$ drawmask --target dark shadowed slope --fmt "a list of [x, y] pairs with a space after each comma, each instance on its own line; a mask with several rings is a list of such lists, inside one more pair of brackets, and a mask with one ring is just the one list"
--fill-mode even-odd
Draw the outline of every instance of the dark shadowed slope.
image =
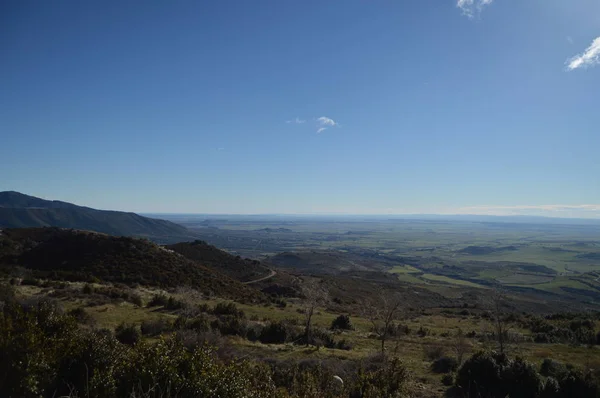
[[17, 228], [50, 226], [95, 231], [120, 236], [131, 236], [148, 237], [161, 242], [171, 242], [189, 239], [192, 234], [184, 227], [168, 221], [144, 217], [134, 213], [113, 211], [98, 210], [59, 201], [50, 201], [26, 195], [16, 192], [0, 192], [0, 228]]
[[0, 265], [5, 273], [15, 272], [15, 267], [23, 267], [31, 271], [33, 277], [84, 281], [99, 280], [107, 282], [135, 283], [166, 288], [181, 286], [189, 286], [203, 293], [236, 299], [259, 300], [262, 295], [257, 291], [212, 269], [190, 260], [181, 255], [147, 240], [125, 237], [115, 237], [99, 233], [51, 228], [29, 228], [25, 229], [8, 229], [0, 232]]
[[189, 259], [198, 263], [214, 269], [232, 278], [245, 282], [259, 279], [270, 275], [270, 269], [263, 265], [258, 260], [242, 259], [238, 256], [234, 256], [202, 241], [197, 241], [191, 242], [183, 242], [167, 246], [167, 248], [179, 253]]

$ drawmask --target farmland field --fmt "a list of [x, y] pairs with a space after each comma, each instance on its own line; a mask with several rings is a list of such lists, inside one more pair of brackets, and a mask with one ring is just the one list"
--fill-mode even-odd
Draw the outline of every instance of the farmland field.
[[230, 216], [170, 215], [170, 219], [191, 229], [202, 239], [234, 254], [273, 263], [280, 267], [300, 268], [314, 272], [338, 273], [367, 270], [394, 274], [403, 283], [420, 285], [430, 289], [438, 287], [440, 291], [448, 291], [448, 285], [468, 289], [501, 288], [521, 295], [526, 294], [543, 301], [546, 294], [560, 295], [570, 307], [583, 303], [591, 308], [600, 305], [600, 283], [595, 272], [600, 271], [600, 222], [553, 219], [460, 218], [406, 218], [321, 216]]

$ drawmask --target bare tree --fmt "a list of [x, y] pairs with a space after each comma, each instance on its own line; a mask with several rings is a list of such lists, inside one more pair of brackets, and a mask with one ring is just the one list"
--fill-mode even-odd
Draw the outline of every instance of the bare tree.
[[494, 291], [492, 298], [492, 307], [494, 327], [495, 336], [498, 344], [498, 348], [500, 353], [504, 354], [506, 349], [506, 338], [508, 334], [508, 327], [504, 314], [502, 310], [502, 306], [505, 300], [505, 296], [499, 291]]
[[305, 330], [304, 334], [306, 346], [308, 346], [312, 340], [311, 336], [312, 320], [314, 313], [317, 307], [324, 304], [327, 300], [328, 294], [321, 285], [316, 280], [304, 280], [300, 287], [301, 291], [305, 298], [303, 302], [305, 319]]
[[376, 300], [371, 300], [365, 303], [363, 307], [363, 315], [371, 322], [374, 333], [378, 336], [381, 341], [381, 353], [385, 354], [385, 343], [389, 336], [391, 327], [393, 326], [394, 322], [400, 315], [402, 300], [398, 295], [387, 296], [383, 293], [381, 293]]
[[463, 331], [459, 328], [455, 336], [452, 347], [456, 355], [459, 365], [461, 365], [465, 354], [466, 354], [470, 351], [471, 347], [466, 338]]

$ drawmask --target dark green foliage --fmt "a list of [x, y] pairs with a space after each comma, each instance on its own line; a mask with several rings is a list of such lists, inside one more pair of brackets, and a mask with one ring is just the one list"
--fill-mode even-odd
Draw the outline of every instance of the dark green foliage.
[[270, 274], [270, 270], [258, 261], [247, 259], [242, 260], [241, 258], [232, 255], [202, 241], [197, 240], [193, 242], [183, 242], [167, 246], [167, 248], [176, 252], [195, 262], [214, 269], [232, 278], [242, 281], [248, 281], [261, 278]]
[[452, 386], [454, 383], [454, 378], [452, 374], [444, 374], [441, 379], [442, 384], [446, 386]]
[[[594, 321], [579, 314], [572, 314], [568, 315], [562, 314], [555, 314], [544, 319], [537, 317], [532, 318], [523, 325], [527, 327], [534, 333], [534, 341], [537, 343], [559, 343], [596, 344], [595, 326]], [[547, 319], [558, 321], [557, 325], [550, 323]]]
[[234, 303], [229, 302], [227, 303], [218, 303], [214, 308], [212, 312], [213, 314], [218, 316], [221, 315], [228, 315], [240, 318], [245, 318], [245, 314], [242, 309], [240, 311]]
[[0, 265], [9, 270], [24, 266], [34, 278], [50, 278], [55, 280], [82, 281], [88, 282], [93, 280], [114, 283], [118, 282], [132, 285], [136, 283], [166, 288], [190, 285], [201, 291], [227, 298], [243, 299], [249, 301], [258, 301], [266, 299], [261, 293], [214, 270], [192, 261], [147, 240], [124, 237], [117, 237], [83, 231], [65, 230], [54, 228], [34, 228], [30, 229], [4, 229], [0, 235]]
[[263, 328], [259, 338], [260, 341], [265, 344], [280, 344], [291, 341], [296, 335], [299, 331], [294, 327], [288, 323], [283, 321], [277, 322], [271, 322]]
[[510, 366], [505, 367], [502, 376], [502, 382], [506, 385], [509, 397], [520, 398], [538, 397], [543, 387], [543, 382], [541, 377], [537, 372], [534, 366], [521, 358], [517, 358], [508, 365]]
[[222, 316], [214, 320], [211, 324], [211, 329], [218, 331], [223, 335], [236, 335], [242, 337], [246, 337], [247, 330], [248, 328], [246, 320], [243, 318], [227, 315], [226, 316]]
[[148, 302], [147, 307], [163, 306], [163, 307], [167, 305], [169, 298], [167, 295], [163, 294], [157, 294], [152, 297], [152, 299]]
[[213, 351], [205, 346], [189, 351], [175, 339], [169, 339], [150, 344], [139, 343], [133, 347], [121, 344], [110, 332], [87, 332], [79, 329], [71, 316], [63, 314], [53, 303], [41, 302], [26, 309], [16, 304], [5, 304], [0, 317], [0, 397], [42, 397], [75, 396], [95, 398], [113, 398], [125, 396], [165, 397], [169, 396], [229, 398], [243, 397], [264, 398], [277, 396], [268, 368], [258, 364], [243, 362], [221, 363]]
[[353, 328], [349, 315], [340, 315], [332, 321], [331, 328], [333, 330], [352, 330]]
[[508, 364], [508, 359], [506, 356], [494, 353], [480, 352], [475, 354], [464, 363], [458, 371], [456, 378], [456, 385], [463, 391], [463, 395], [475, 397], [481, 396], [488, 397], [506, 397], [506, 387], [502, 385], [502, 381], [501, 376], [503, 368]]
[[210, 327], [208, 319], [204, 315], [200, 315], [200, 316], [190, 319], [187, 324], [187, 327], [198, 332], [205, 332], [211, 329], [210, 328]]
[[352, 343], [351, 343], [345, 339], [341, 339], [335, 343], [335, 347], [336, 349], [347, 350], [347, 351], [352, 349], [353, 347]]
[[165, 332], [172, 331], [173, 326], [169, 320], [163, 318], [155, 320], [146, 320], [141, 323], [140, 328], [141, 334], [145, 336], [157, 336]]
[[76, 338], [78, 328], [74, 319], [63, 314], [54, 303], [42, 301], [25, 309], [16, 303], [9, 303], [4, 305], [0, 319], [0, 396], [18, 396], [27, 397], [40, 395], [44, 393], [44, 388], [51, 385], [57, 377], [59, 368], [57, 358], [61, 358], [65, 353], [70, 353], [72, 341]]
[[417, 336], [421, 337], [425, 337], [425, 336], [429, 335], [430, 331], [428, 328], [425, 328], [421, 326], [416, 332]]
[[94, 286], [88, 283], [87, 284], [86, 283], [82, 289], [82, 293], [87, 294], [93, 294], [94, 292]]
[[425, 358], [429, 361], [433, 361], [440, 358], [444, 356], [446, 352], [445, 347], [440, 345], [434, 344], [428, 344], [423, 346], [423, 351]]
[[93, 318], [86, 312], [84, 308], [78, 307], [68, 312], [68, 314], [74, 318], [78, 323], [85, 324], [93, 324], [94, 322]]
[[431, 370], [436, 373], [448, 373], [456, 371], [458, 367], [458, 362], [455, 358], [449, 357], [440, 357], [432, 362], [431, 366]]
[[13, 303], [15, 300], [15, 290], [13, 286], [9, 284], [0, 283], [0, 303]]
[[560, 362], [551, 359], [546, 358], [542, 362], [540, 369], [540, 374], [547, 377], [553, 377], [556, 379], [562, 379], [568, 372], [568, 370], [564, 364]]
[[115, 336], [119, 342], [129, 345], [134, 346], [140, 341], [141, 337], [141, 333], [139, 328], [135, 325], [122, 323], [115, 330]]
[[[585, 373], [548, 359], [543, 362], [539, 374], [533, 365], [520, 358], [512, 360], [504, 355], [493, 353], [479, 352], [466, 361], [458, 371], [455, 384], [464, 396], [478, 396], [494, 398], [514, 397], [521, 398], [541, 397], [546, 398], [567, 398], [571, 397], [592, 398], [600, 398], [600, 386], [597, 376], [590, 372]], [[542, 375], [547, 376], [545, 382]]]
[[352, 389], [350, 396], [355, 397], [373, 398], [380, 397], [403, 397], [405, 392], [406, 382], [408, 378], [408, 372], [401, 362], [398, 358], [393, 358], [392, 360], [386, 361], [381, 365], [375, 368], [368, 369], [359, 369], [357, 379]]

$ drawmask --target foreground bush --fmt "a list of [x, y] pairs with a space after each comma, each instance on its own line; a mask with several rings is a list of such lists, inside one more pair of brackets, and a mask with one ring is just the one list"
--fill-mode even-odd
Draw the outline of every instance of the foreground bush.
[[[80, 330], [72, 317], [63, 313], [54, 305], [44, 302], [26, 309], [16, 304], [5, 304], [0, 317], [0, 397], [51, 397], [55, 396], [108, 397], [136, 396], [153, 397], [219, 397], [223, 398], [246, 397], [268, 397], [277, 396], [268, 370], [264, 365], [242, 362], [221, 363], [211, 348], [201, 346], [189, 351], [175, 338], [162, 339], [157, 343], [149, 344], [141, 342], [132, 347], [121, 343], [110, 332], [89, 332]], [[130, 330], [125, 324], [120, 330]]]
[[[0, 311], [0, 397], [59, 397], [64, 396], [94, 398], [137, 397], [162, 398], [175, 397], [266, 398], [315, 397], [319, 398], [352, 397], [372, 398], [406, 396], [408, 372], [398, 359], [389, 360], [382, 356], [370, 358], [363, 361], [333, 360], [328, 362], [319, 360], [291, 361], [285, 366], [278, 363], [221, 360], [213, 347], [226, 343], [213, 331], [205, 332], [205, 319], [200, 320], [201, 327], [190, 327], [196, 320], [188, 319], [183, 327], [168, 337], [162, 337], [151, 343], [139, 340], [140, 331], [137, 326], [122, 324], [114, 334], [109, 330], [91, 331], [80, 327], [72, 315], [63, 313], [56, 303], [41, 301], [24, 306], [10, 300], [10, 291]], [[144, 330], [149, 334], [163, 328], [158, 323], [145, 325]], [[340, 383], [334, 376], [343, 377], [344, 383]], [[278, 326], [271, 333], [278, 335]]]
[[545, 380], [536, 370], [534, 366], [520, 358], [510, 359], [505, 355], [494, 353], [479, 352], [468, 359], [458, 371], [456, 378], [456, 386], [461, 396], [500, 398], [508, 397], [515, 398], [567, 398], [571, 397], [586, 398], [600, 398], [600, 384], [597, 376], [590, 372], [585, 373], [581, 371], [572, 369], [554, 361], [546, 360], [542, 363], [541, 370], [542, 374], [548, 376]]

